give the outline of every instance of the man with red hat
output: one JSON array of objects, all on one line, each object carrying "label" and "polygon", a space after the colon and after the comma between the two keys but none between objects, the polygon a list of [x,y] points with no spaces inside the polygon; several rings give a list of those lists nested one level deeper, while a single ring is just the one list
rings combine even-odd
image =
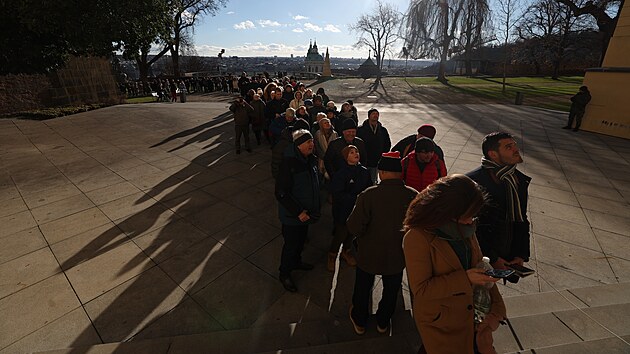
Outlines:
[{"label": "man with red hat", "polygon": [[346,223],[347,229],[357,239],[357,263],[354,290],[349,314],[355,333],[360,335],[365,333],[365,326],[371,313],[370,302],[375,275],[382,275],[383,290],[376,314],[377,330],[380,334],[389,332],[391,318],[394,312],[402,280],[402,273],[405,266],[402,244],[403,235],[402,224],[408,206],[418,193],[415,189],[405,186],[401,178],[401,161],[399,152],[388,152],[382,154],[377,166],[380,182],[375,186],[370,187],[358,195],[356,203]]},{"label": "man with red hat", "polygon": [[[432,140],[434,140],[436,133],[436,128],[429,124],[424,124],[417,129],[417,134],[410,135],[404,138],[397,143],[390,151],[398,151],[404,159],[410,152],[412,152],[415,146],[415,142],[422,137],[426,137]],[[444,154],[442,149],[435,143],[435,153],[440,160],[444,161]]]}]

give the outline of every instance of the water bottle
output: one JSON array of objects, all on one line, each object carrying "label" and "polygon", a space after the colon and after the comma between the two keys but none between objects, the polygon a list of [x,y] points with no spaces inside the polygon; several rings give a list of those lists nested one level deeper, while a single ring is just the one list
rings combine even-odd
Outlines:
[{"label": "water bottle", "polygon": [[[474,319],[476,323],[481,323],[485,317],[490,311],[492,302],[489,290],[494,286],[494,282],[488,282],[482,286],[476,285],[473,290],[474,315]],[[490,265],[490,261],[488,257],[483,257],[481,262],[475,268],[486,270],[490,270],[494,268]]]}]

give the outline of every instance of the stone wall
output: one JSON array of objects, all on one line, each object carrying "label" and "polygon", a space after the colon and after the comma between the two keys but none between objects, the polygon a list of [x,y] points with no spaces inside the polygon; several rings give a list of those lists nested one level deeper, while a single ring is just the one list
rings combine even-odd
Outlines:
[{"label": "stone wall", "polygon": [[88,104],[116,104],[121,102],[121,95],[112,70],[111,64],[108,59],[100,57],[71,57],[64,67],[48,75],[12,75],[0,76],[0,114],[52,107]]}]

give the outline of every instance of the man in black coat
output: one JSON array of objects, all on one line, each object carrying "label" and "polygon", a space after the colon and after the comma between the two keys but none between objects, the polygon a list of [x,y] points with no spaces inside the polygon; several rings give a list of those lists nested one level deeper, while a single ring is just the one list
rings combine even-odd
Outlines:
[{"label": "man in black coat", "polygon": [[355,145],[359,150],[361,164],[365,165],[367,161],[367,150],[364,141],[356,136],[357,128],[356,123],[351,119],[346,119],[342,124],[342,136],[330,142],[324,158],[324,164],[327,172],[331,178],[334,173],[346,165],[346,162],[341,152],[343,148],[349,145]]},{"label": "man in black coat", "polygon": [[368,111],[368,117],[357,130],[357,136],[363,140],[366,146],[367,154],[367,162],[365,166],[368,168],[373,183],[377,183],[377,165],[382,153],[388,152],[391,147],[391,141],[387,130],[379,121],[379,111],[373,108]]},{"label": "man in black coat", "polygon": [[[477,223],[476,235],[483,254],[489,258],[494,269],[507,269],[506,264],[517,264],[521,266],[530,259],[530,238],[529,223],[527,216],[528,188],[531,178],[516,169],[516,165],[523,162],[516,142],[511,134],[503,132],[495,132],[485,136],[482,145],[483,154],[481,166],[466,175],[483,187],[488,196],[487,202],[480,214]],[[513,282],[518,282],[518,277],[507,279]]]},{"label": "man in black coat", "polygon": [[577,94],[571,97],[572,104],[570,110],[570,112],[567,125],[562,129],[571,129],[574,120],[575,118],[576,124],[573,130],[575,132],[579,131],[579,128],[581,124],[582,118],[584,115],[587,104],[591,101],[591,96],[587,86],[581,86]]}]

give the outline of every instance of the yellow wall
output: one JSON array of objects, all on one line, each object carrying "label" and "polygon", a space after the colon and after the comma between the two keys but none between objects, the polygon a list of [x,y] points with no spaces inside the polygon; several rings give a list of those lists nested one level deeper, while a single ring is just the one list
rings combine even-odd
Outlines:
[{"label": "yellow wall", "polygon": [[[630,71],[628,72],[587,72],[584,81],[584,85],[588,86],[592,96],[592,100],[587,107],[581,129],[604,134],[626,138],[630,138]],[[602,67],[607,68],[622,68],[630,70],[630,2],[625,2],[614,35],[611,39]]]}]

